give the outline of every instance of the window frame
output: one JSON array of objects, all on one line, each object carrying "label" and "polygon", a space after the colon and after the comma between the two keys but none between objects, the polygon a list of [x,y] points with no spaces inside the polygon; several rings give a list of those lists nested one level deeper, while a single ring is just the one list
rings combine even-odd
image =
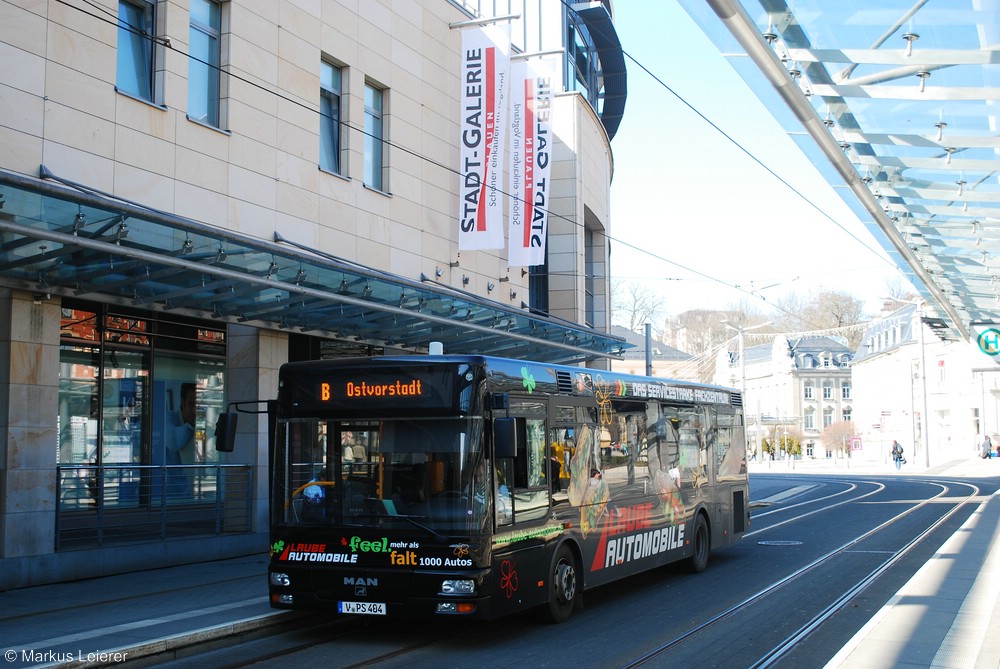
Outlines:
[{"label": "window frame", "polygon": [[[157,105],[157,80],[158,56],[157,49],[158,11],[157,0],[118,0],[115,91]],[[141,16],[122,15],[125,8],[140,12]],[[142,22],[141,27],[131,22],[136,18]],[[131,76],[127,82],[123,76],[126,72]]]},{"label": "window frame", "polygon": [[[385,175],[386,166],[385,145],[386,130],[385,125],[387,90],[370,81],[366,81],[364,96],[364,186],[382,192],[386,192]],[[371,93],[377,93],[377,100],[370,99]]]},{"label": "window frame", "polygon": [[[344,123],[344,67],[327,59],[322,59],[320,71],[320,133],[319,166],[321,170],[344,177],[343,144],[342,128]],[[330,85],[326,84],[326,67],[331,72]],[[328,105],[331,110],[328,114],[326,110]]]},{"label": "window frame", "polygon": [[[209,25],[195,18],[195,14],[192,10],[189,15],[188,104],[187,118],[192,121],[216,128],[222,128],[222,46],[223,42],[224,8],[223,3],[218,0],[191,0],[191,4],[199,3],[210,8]],[[195,53],[196,35],[204,35],[208,37],[207,53]],[[204,84],[204,90],[196,90],[196,80],[194,74],[199,72],[205,73],[198,83]],[[193,100],[203,98],[204,107],[197,110],[193,110]]]}]

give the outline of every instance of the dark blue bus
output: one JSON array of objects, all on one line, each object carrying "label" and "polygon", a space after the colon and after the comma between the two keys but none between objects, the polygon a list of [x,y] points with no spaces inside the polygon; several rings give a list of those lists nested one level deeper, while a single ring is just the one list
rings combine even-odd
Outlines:
[{"label": "dark blue bus", "polygon": [[740,393],[724,387],[488,356],[440,355],[352,358],[283,364],[277,401],[271,403],[271,532],[269,588],[271,606],[284,609],[316,609],[359,615],[422,617],[449,615],[488,619],[536,607],[555,623],[568,619],[587,589],[672,562],[686,559],[695,573],[706,569],[710,550],[736,542],[749,528],[749,509],[745,435]]}]

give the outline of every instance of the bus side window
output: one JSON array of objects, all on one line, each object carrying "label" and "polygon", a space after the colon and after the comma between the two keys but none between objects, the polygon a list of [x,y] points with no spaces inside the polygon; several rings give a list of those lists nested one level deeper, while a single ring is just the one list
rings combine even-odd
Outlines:
[{"label": "bus side window", "polygon": [[515,520],[519,522],[541,518],[548,512],[550,491],[547,476],[548,468],[547,443],[544,418],[523,418],[517,417],[517,425],[519,433],[518,444],[524,444],[513,461],[514,471],[513,501]]},{"label": "bus side window", "polygon": [[514,460],[507,458],[500,458],[496,460],[495,473],[495,488],[496,496],[495,513],[497,525],[510,525],[513,521],[513,502],[511,486],[513,480]]}]

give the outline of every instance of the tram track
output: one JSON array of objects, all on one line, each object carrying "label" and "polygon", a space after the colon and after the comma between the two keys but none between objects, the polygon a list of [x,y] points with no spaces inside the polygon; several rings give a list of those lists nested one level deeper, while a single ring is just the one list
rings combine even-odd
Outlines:
[{"label": "tram track", "polygon": [[[622,665],[620,669],[629,669],[646,665],[686,642],[717,627],[721,623],[741,614],[749,613],[755,604],[792,584],[804,575],[842,555],[858,544],[883,532],[918,510],[936,503],[950,491],[949,485],[936,482],[927,482],[942,487],[939,493],[912,506],[824,554],[714,616]],[[847,590],[757,659],[744,665],[749,669],[762,669],[775,666],[812,632],[835,614],[849,605],[856,597],[924,541],[967,504],[972,503],[980,494],[980,488],[972,484],[952,481],[948,484],[972,488],[972,492],[962,498],[916,536],[859,579]],[[747,535],[760,534],[833,508],[828,507],[795,516]],[[885,488],[883,484],[875,490],[834,505],[839,506],[869,497]],[[815,503],[817,499],[795,505],[800,506]]]}]

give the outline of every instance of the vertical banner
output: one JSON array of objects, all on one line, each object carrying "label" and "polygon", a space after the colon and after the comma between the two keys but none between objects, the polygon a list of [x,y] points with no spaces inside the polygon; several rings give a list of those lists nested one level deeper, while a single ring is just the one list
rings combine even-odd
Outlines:
[{"label": "vertical banner", "polygon": [[550,116],[553,80],[549,70],[520,60],[512,65],[512,85],[510,142],[511,168],[509,215],[509,266],[530,266],[544,264],[549,202],[549,176],[551,161]]},{"label": "vertical banner", "polygon": [[483,28],[466,28],[462,32],[461,75],[461,149],[460,158],[461,186],[459,250],[503,249],[503,203],[506,137],[508,121],[510,52],[509,36],[494,25]]}]

